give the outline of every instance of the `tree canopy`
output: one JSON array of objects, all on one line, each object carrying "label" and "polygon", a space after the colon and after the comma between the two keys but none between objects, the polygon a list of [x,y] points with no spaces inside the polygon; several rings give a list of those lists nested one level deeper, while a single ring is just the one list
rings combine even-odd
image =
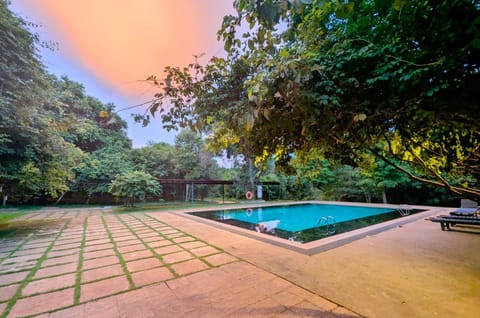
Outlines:
[{"label": "tree canopy", "polygon": [[[166,178],[222,178],[236,181],[225,193],[235,198],[243,198],[245,191],[254,189],[256,182],[277,181],[281,186],[264,188],[264,196],[269,198],[385,201],[425,203],[452,203],[443,188],[464,196],[478,198],[479,151],[478,106],[478,31],[478,6],[466,1],[408,3],[404,1],[324,1],[236,0],[237,15],[225,17],[219,36],[224,41],[228,54],[225,58],[214,58],[205,65],[194,63],[186,67],[167,67],[165,77],[148,77],[159,89],[148,113],[135,117],[146,124],[151,116],[161,113],[165,126],[186,128],[176,136],[175,145],[160,143],[133,150],[126,133],[126,124],[115,111],[115,106],[87,95],[83,85],[64,76],[59,78],[47,72],[35,48],[41,44],[35,26],[10,12],[4,1],[0,1],[0,190],[4,203],[49,203],[53,199],[74,202],[109,202],[109,192],[119,196],[141,199],[152,193],[157,200],[160,191],[155,180]],[[211,151],[234,158],[234,168],[218,168]],[[438,191],[400,177],[398,170],[425,183],[443,187]],[[179,198],[184,190],[169,186],[162,190],[164,197]],[[200,186],[197,196],[220,195],[220,188]]]},{"label": "tree canopy", "polygon": [[458,195],[476,199],[480,198],[480,115],[477,108],[480,103],[480,7],[475,0],[436,1],[366,0],[349,1],[303,0],[238,0],[233,2],[238,14],[225,16],[218,34],[228,54],[226,58],[214,58],[204,66],[195,63],[186,68],[166,67],[165,77],[152,76],[148,78],[159,89],[149,114],[139,115],[136,119],[148,121],[150,116],[160,112],[167,127],[186,126],[211,133],[217,147],[236,150],[250,157],[274,154],[279,162],[288,161],[292,154],[318,148],[328,160],[357,166],[366,153],[373,154],[418,181],[444,188]]},{"label": "tree canopy", "polygon": [[[82,174],[81,166],[91,159],[90,154],[112,144],[117,144],[117,152],[131,149],[131,144],[126,135],[126,124],[114,111],[114,105],[102,103],[95,98],[86,95],[82,85],[65,77],[60,78],[48,73],[37,55],[37,45],[41,44],[38,36],[28,29],[37,27],[10,12],[5,2],[0,0],[0,190],[4,205],[9,196],[21,201],[32,196],[47,196],[55,198],[60,197],[71,189],[80,189],[79,181],[85,181],[89,174]],[[110,175],[113,177],[118,171]]]},{"label": "tree canopy", "polygon": [[162,189],[161,186],[155,178],[148,173],[141,171],[134,171],[116,175],[112,181],[109,190],[113,195],[124,199],[124,205],[129,205],[133,207],[136,199],[143,201],[145,201],[147,195],[156,195],[160,194]]}]

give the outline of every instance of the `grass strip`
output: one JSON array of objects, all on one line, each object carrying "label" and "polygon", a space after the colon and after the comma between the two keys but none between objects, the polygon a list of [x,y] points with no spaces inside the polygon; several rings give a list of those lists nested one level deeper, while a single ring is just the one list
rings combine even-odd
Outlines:
[{"label": "grass strip", "polygon": [[88,217],[85,217],[83,224],[83,231],[82,238],[79,255],[78,264],[76,274],[76,280],[74,294],[74,305],[80,304],[81,288],[82,271],[83,263],[83,259],[84,249],[86,242],[86,235],[88,223]]},{"label": "grass strip", "polygon": [[[164,263],[162,255],[156,252],[154,248],[150,247],[136,232],[136,231],[131,228],[126,222],[117,215],[117,219],[139,240],[140,240],[149,251],[153,253],[155,257],[159,259],[164,265],[174,276],[174,278],[176,278],[180,276],[171,266],[170,264],[166,264]],[[169,241],[173,244],[176,244],[173,241],[165,236],[157,230],[144,222],[142,220],[132,216],[134,218],[145,226],[146,226],[157,233],[158,234],[164,239]]]},{"label": "grass strip", "polygon": [[126,263],[122,255],[119,250],[116,242],[109,228],[105,219],[104,215],[101,216],[102,222],[106,230],[110,240],[112,243],[114,250],[115,254],[119,260],[121,266],[126,276],[129,283],[131,289],[135,289],[135,285],[131,274],[128,270]]}]

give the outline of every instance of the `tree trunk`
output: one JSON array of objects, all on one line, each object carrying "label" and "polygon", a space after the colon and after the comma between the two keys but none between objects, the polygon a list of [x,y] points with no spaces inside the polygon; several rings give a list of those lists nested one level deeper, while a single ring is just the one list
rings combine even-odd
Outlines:
[{"label": "tree trunk", "polygon": [[248,186],[247,191],[252,191],[254,186],[254,181],[255,181],[254,177],[253,168],[253,163],[251,158],[249,158],[248,161]]},{"label": "tree trunk", "polygon": [[63,192],[57,200],[56,199],[55,205],[58,205],[63,198],[66,193],[65,191],[64,194]]},{"label": "tree trunk", "polygon": [[3,206],[5,207],[8,199],[8,195],[5,194],[4,196],[3,194],[2,205]]},{"label": "tree trunk", "polygon": [[371,203],[371,193],[366,190],[364,190],[364,193],[365,199],[367,203]]},{"label": "tree trunk", "polygon": [[382,189],[382,195],[383,203],[386,204],[388,203],[387,199],[387,195],[385,189]]}]

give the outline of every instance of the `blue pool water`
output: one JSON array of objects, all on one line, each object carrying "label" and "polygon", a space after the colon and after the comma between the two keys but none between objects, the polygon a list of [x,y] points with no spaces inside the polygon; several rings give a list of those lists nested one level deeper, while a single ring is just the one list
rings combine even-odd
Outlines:
[{"label": "blue pool water", "polygon": [[385,213],[391,212],[396,210],[384,208],[376,208],[353,206],[330,205],[318,204],[304,204],[299,205],[272,207],[237,210],[225,212],[217,212],[221,216],[228,217],[232,219],[257,224],[263,222],[278,222],[276,228],[292,232],[304,230],[317,227],[322,224],[335,222],[336,223],[348,221]]},{"label": "blue pool water", "polygon": [[224,223],[280,237],[287,239],[304,243],[340,233],[349,231],[401,217],[397,210],[389,208],[383,208],[345,205],[321,204],[302,204],[229,210],[201,212],[195,212],[189,213],[197,216],[214,220],[218,222]]}]

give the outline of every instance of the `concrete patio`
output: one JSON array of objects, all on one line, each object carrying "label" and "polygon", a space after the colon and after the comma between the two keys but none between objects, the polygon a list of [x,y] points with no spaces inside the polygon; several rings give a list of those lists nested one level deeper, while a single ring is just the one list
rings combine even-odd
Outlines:
[{"label": "concrete patio", "polygon": [[480,317],[480,296],[480,231],[466,227],[459,231],[441,231],[438,224],[420,220],[343,245],[311,256],[187,218],[178,212],[116,214],[104,209],[76,210],[45,210],[26,214],[21,218],[33,226],[2,239],[0,247],[0,317],[277,317]]}]

